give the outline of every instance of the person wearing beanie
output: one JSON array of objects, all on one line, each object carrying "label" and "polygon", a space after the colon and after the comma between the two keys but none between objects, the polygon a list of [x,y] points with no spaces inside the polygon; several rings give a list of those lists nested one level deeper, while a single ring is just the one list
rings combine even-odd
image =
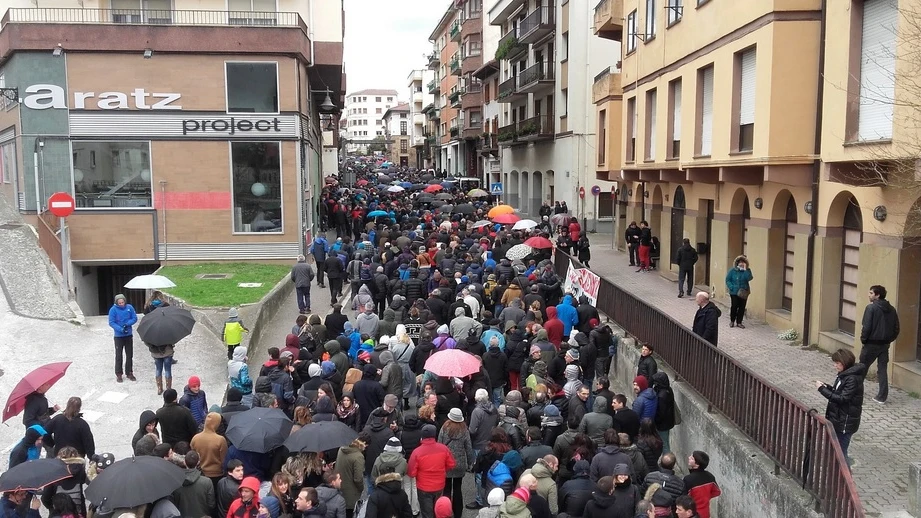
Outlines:
[{"label": "person wearing beanie", "polygon": [[564,372],[565,383],[563,389],[565,397],[569,398],[583,385],[581,379],[581,369],[577,363],[571,363],[565,367]]},{"label": "person wearing beanie", "polygon": [[206,416],[208,412],[208,406],[205,392],[201,388],[201,382],[199,377],[194,375],[189,378],[188,383],[184,389],[184,394],[178,403],[190,410],[199,428],[203,427]]},{"label": "person wearing beanie", "polygon": [[138,320],[136,312],[133,306],[127,303],[125,295],[117,294],[108,314],[108,322],[114,333],[115,353],[115,366],[116,382],[122,383],[124,373],[130,381],[136,381],[133,371],[133,326]]},{"label": "person wearing beanie", "polygon": [[544,408],[540,426],[543,439],[543,444],[553,447],[557,439],[565,430],[565,425],[560,411],[558,407],[552,404],[548,404]]},{"label": "person wearing beanie", "polygon": [[477,518],[498,518],[501,505],[505,502],[506,498],[505,492],[502,488],[496,487],[491,489],[487,497],[487,506],[480,509],[478,512]]},{"label": "person wearing beanie", "polygon": [[267,513],[267,518],[279,518],[281,510],[280,502],[275,496],[269,495],[262,498],[259,503],[259,516],[263,516],[263,513]]},{"label": "person wearing beanie", "polygon": [[190,410],[177,402],[178,396],[176,390],[171,388],[164,391],[163,396],[164,405],[155,412],[160,428],[163,442],[174,444],[181,442],[190,442],[198,430],[198,425]]},{"label": "person wearing beanie", "polygon": [[214,485],[224,476],[222,465],[228,449],[227,441],[218,432],[222,422],[222,414],[212,412],[207,414],[202,432],[195,435],[190,443],[191,448],[200,455],[199,467],[204,475],[212,480]]},{"label": "person wearing beanie", "polygon": [[636,397],[631,408],[636,412],[640,420],[647,418],[654,420],[656,413],[658,403],[658,399],[653,389],[649,385],[647,378],[641,375],[635,377],[633,381],[633,387]]},{"label": "person wearing beanie", "polygon": [[398,437],[390,437],[383,449],[383,451],[375,460],[370,474],[373,480],[377,480],[381,475],[389,473],[395,473],[401,476],[405,476],[407,471],[407,462],[402,453],[402,443]]},{"label": "person wearing beanie", "polygon": [[425,425],[422,430],[422,442],[413,452],[409,459],[407,475],[416,479],[417,491],[420,509],[420,517],[425,518],[435,518],[434,506],[437,499],[441,496],[444,489],[447,473],[455,467],[456,463],[450,449],[443,444],[436,442],[436,428],[432,425]]},{"label": "person wearing beanie", "polygon": [[226,397],[227,402],[224,406],[220,407],[220,413],[222,417],[222,426],[219,432],[222,434],[230,420],[234,416],[251,408],[250,406],[243,403],[243,396],[238,389],[232,387],[227,390]]},{"label": "person wearing beanie", "polygon": [[228,317],[223,326],[221,339],[225,343],[227,348],[228,360],[232,360],[235,349],[242,344],[243,336],[243,332],[249,332],[249,329],[245,327],[243,321],[239,316],[238,308],[230,308],[228,311]]},{"label": "person wearing beanie", "polygon": [[702,451],[695,451],[688,457],[688,467],[689,473],[683,479],[686,492],[693,500],[696,505],[697,513],[701,518],[709,518],[710,500],[721,495],[721,491],[717,483],[713,474],[707,471],[710,460],[708,454]]},{"label": "person wearing beanie", "polygon": [[452,518],[453,516],[452,503],[450,499],[445,496],[441,496],[436,500],[434,508],[435,518]]},{"label": "person wearing beanie", "polygon": [[527,488],[519,487],[500,505],[499,515],[505,518],[531,518],[531,513],[528,506],[531,497],[530,492]]}]

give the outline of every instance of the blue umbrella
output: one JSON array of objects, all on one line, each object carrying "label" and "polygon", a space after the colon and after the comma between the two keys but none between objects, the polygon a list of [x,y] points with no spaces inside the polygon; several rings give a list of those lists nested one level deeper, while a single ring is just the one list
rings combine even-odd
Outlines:
[{"label": "blue umbrella", "polygon": [[448,181],[446,181],[441,183],[441,186],[445,188],[446,189],[450,189],[454,187],[454,182]]},{"label": "blue umbrella", "polygon": [[403,182],[399,184],[399,185],[405,189],[408,189],[412,187],[413,185],[412,183],[408,182]]},{"label": "blue umbrella", "polygon": [[372,218],[376,217],[385,217],[390,215],[386,212],[382,210],[377,210],[370,212],[367,216]]}]

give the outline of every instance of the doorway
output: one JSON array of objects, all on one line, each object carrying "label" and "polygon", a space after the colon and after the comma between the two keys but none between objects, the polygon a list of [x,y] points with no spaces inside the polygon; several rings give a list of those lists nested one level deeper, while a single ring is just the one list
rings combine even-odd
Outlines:
[{"label": "doorway", "polygon": [[[682,244],[684,236],[684,219],[686,206],[685,195],[682,187],[678,186],[676,189],[671,210],[671,230],[670,234],[671,240],[671,251],[677,251]],[[674,254],[672,254],[671,260],[674,261]]]},{"label": "doorway", "polygon": [[705,210],[706,215],[705,230],[705,239],[706,249],[704,255],[706,256],[706,260],[704,264],[704,284],[710,286],[711,261],[710,244],[712,240],[712,223],[714,215],[714,200],[709,200],[704,200],[706,205]]},{"label": "doorway", "polygon": [[124,294],[128,303],[133,305],[138,314],[142,312],[145,304],[147,295],[145,290],[132,290],[123,288],[134,276],[151,274],[159,268],[159,264],[142,264],[110,265],[98,266],[98,291],[99,315],[106,315],[114,302],[115,294]]}]

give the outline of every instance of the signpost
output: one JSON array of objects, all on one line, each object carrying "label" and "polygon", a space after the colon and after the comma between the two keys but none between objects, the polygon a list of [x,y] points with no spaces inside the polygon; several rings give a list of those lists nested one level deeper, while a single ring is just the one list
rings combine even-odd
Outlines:
[{"label": "signpost", "polygon": [[496,183],[491,183],[490,188],[490,194],[497,197],[497,202],[499,197],[503,194],[503,184],[500,182],[494,182]]},{"label": "signpost", "polygon": [[58,192],[51,195],[48,200],[49,211],[55,216],[59,217],[59,229],[58,233],[61,244],[61,263],[63,280],[65,289],[69,297],[71,290],[70,284],[69,265],[70,254],[69,245],[69,239],[65,219],[73,213],[75,208],[75,200],[70,194],[63,192]]}]

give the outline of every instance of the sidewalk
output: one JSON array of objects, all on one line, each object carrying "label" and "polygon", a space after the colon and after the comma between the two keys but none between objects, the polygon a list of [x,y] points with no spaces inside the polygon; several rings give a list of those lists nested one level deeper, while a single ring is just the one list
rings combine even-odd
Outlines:
[{"label": "sidewalk", "polygon": [[[853,460],[853,475],[867,516],[907,516],[909,463],[921,460],[921,400],[911,397],[902,390],[891,388],[887,404],[881,406],[871,400],[877,389],[876,382],[867,381],[861,426],[851,442],[849,454]],[[723,316],[720,320],[719,347],[724,351],[808,406],[824,412],[827,401],[815,390],[813,382],[816,378],[831,383],[836,375],[828,353],[800,348],[777,339],[778,331],[764,323],[745,319],[746,329],[729,328],[728,307],[722,305]],[[690,327],[697,308],[693,297],[677,298],[677,284],[656,273],[636,273],[636,267],[630,267],[626,253],[611,249],[611,234],[589,234],[592,245],[591,270]]]}]

